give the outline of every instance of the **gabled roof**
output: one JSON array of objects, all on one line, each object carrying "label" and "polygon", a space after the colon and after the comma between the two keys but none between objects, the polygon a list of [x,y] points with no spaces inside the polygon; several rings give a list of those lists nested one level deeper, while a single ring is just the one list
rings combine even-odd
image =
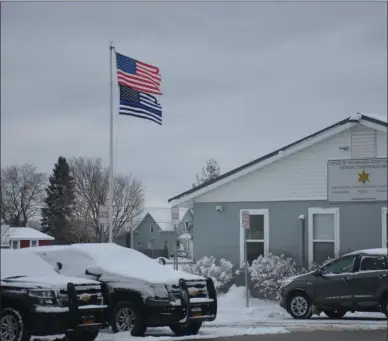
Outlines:
[{"label": "gabled roof", "polygon": [[319,138],[321,136],[332,131],[333,135],[338,133],[338,128],[351,124],[360,123],[361,119],[367,125],[380,126],[386,128],[388,127],[388,121],[387,116],[383,116],[371,114],[363,114],[357,113],[357,114],[349,117],[324,128],[316,132],[294,142],[270,153],[234,169],[208,182],[194,188],[188,190],[169,199],[168,202],[178,200],[187,196],[191,196],[197,192],[213,185],[216,186],[228,178],[251,168],[275,157],[287,156],[287,152],[295,148],[305,142],[312,142],[311,144],[315,143]]},{"label": "gabled roof", "polygon": [[10,241],[15,240],[54,240],[55,238],[30,227],[11,227],[7,225],[1,225],[1,245],[5,244]]},{"label": "gabled roof", "polygon": [[[173,226],[171,218],[171,207],[151,207],[149,208],[145,208],[138,216],[135,220],[135,225],[134,229],[135,231],[149,214],[152,218],[164,232],[173,231]],[[182,220],[186,213],[187,213],[187,209],[182,208],[180,211],[180,219]]]}]

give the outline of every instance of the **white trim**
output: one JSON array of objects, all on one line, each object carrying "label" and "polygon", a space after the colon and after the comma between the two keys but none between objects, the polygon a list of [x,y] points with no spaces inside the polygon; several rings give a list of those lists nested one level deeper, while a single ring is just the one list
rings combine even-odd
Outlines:
[{"label": "white trim", "polygon": [[334,214],[334,240],[314,240],[317,242],[321,241],[328,242],[334,242],[334,247],[335,257],[339,256],[340,248],[340,227],[339,212],[339,208],[322,208],[314,207],[308,209],[308,262],[310,265],[313,263],[313,214]]},{"label": "white trim", "polygon": [[264,244],[264,256],[268,255],[269,251],[269,210],[267,209],[244,209],[240,210],[239,220],[240,222],[239,226],[240,232],[240,267],[244,267],[244,230],[242,227],[242,212],[245,211],[249,211],[250,216],[251,215],[263,215],[264,217],[264,240],[252,240],[250,239],[246,241],[251,242],[263,242]]},{"label": "white trim", "polygon": [[388,237],[387,234],[387,211],[388,213],[387,207],[382,207],[382,244],[382,248],[387,248]]},{"label": "white trim", "polygon": [[[369,128],[374,129],[374,130],[383,132],[387,133],[387,128],[379,124],[378,124],[364,120],[361,120],[360,123],[361,124]],[[372,116],[371,118],[373,118]]]},{"label": "white trim", "polygon": [[349,122],[315,136],[305,141],[299,143],[283,152],[255,164],[214,183],[209,185],[194,192],[177,199],[170,202],[171,206],[176,206],[200,196],[214,189],[233,181],[237,180],[237,179],[271,164],[285,157],[296,153],[313,145],[329,138],[351,128],[360,123],[356,122]]},{"label": "white trim", "polygon": [[[31,239],[30,242],[29,246],[32,247],[38,247],[39,245],[39,240],[33,239]],[[32,246],[33,241],[34,242],[36,242],[36,245],[34,246]]]}]

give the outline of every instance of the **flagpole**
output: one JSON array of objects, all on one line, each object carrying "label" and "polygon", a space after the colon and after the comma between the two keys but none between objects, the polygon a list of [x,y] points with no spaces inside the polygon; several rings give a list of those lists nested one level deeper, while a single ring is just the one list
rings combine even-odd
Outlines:
[{"label": "flagpole", "polygon": [[110,154],[109,175],[110,173],[109,182],[109,243],[113,243],[113,235],[112,231],[113,225],[113,205],[114,185],[113,162],[113,125],[114,121],[113,100],[113,56],[114,48],[112,40],[110,43]]}]

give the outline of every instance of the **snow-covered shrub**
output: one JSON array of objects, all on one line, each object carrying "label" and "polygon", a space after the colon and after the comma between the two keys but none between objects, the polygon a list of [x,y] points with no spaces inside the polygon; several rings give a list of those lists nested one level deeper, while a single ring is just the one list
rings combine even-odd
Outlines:
[{"label": "snow-covered shrub", "polygon": [[282,280],[286,278],[300,274],[300,270],[296,265],[292,258],[286,257],[284,254],[278,255],[271,253],[265,257],[261,256],[252,262],[252,264],[249,269],[250,277],[253,286],[263,298],[273,300],[277,299]]},{"label": "snow-covered shrub", "polygon": [[225,259],[220,259],[219,265],[216,264],[216,260],[214,256],[207,257],[205,256],[192,264],[186,265],[183,269],[183,271],[193,274],[206,277],[211,277],[217,290],[227,287],[231,282],[233,278],[233,264],[229,261]]}]

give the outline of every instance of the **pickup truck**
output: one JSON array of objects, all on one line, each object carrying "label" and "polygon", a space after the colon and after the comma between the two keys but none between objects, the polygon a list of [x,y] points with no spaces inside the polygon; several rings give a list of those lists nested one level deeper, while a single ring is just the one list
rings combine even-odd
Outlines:
[{"label": "pickup truck", "polygon": [[97,244],[75,244],[64,246],[47,246],[25,249],[25,252],[33,252],[53,266],[62,274],[97,280],[107,285],[110,294],[112,305],[112,312],[110,322],[113,332],[130,332],[132,336],[142,336],[148,327],[168,326],[177,335],[193,335],[198,333],[204,321],[214,321],[217,313],[217,296],[212,279],[177,271],[169,267],[164,266],[140,252],[111,243]]},{"label": "pickup truck", "polygon": [[0,341],[28,341],[33,336],[65,335],[69,341],[93,341],[99,333],[100,328],[105,328],[108,310],[109,295],[107,290],[100,282],[92,280],[65,276],[60,274],[37,255],[24,253],[16,250],[1,249],[0,314]]}]

